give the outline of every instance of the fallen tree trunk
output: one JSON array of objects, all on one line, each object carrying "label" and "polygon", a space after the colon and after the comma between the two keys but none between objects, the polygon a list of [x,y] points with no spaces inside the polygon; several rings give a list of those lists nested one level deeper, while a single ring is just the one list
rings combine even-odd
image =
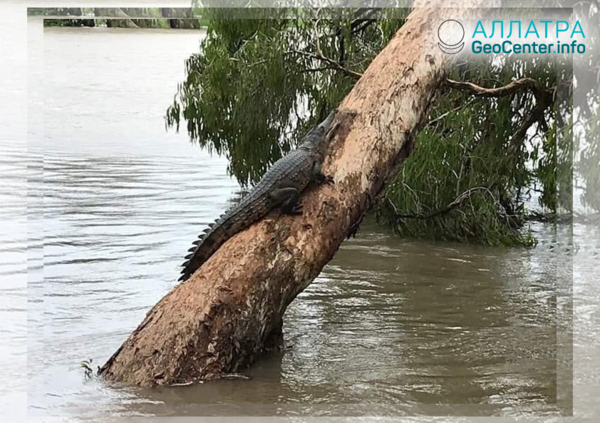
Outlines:
[{"label": "fallen tree trunk", "polygon": [[355,230],[387,179],[411,150],[415,133],[425,122],[427,109],[452,57],[441,52],[437,45],[437,28],[444,18],[467,12],[445,9],[415,9],[405,24],[372,63],[338,109],[355,112],[353,117],[339,113],[336,119],[340,124],[323,167],[325,173],[334,176],[336,184],[311,189],[302,196],[304,211],[303,216],[284,216],[275,211],[266,218],[230,239],[187,281],[177,286],[147,313],[145,319],[101,369],[100,374],[108,380],[143,385],[186,383],[201,379],[212,378],[243,369],[271,346],[281,333],[283,314],[290,303],[314,279],[333,256],[344,239]]}]

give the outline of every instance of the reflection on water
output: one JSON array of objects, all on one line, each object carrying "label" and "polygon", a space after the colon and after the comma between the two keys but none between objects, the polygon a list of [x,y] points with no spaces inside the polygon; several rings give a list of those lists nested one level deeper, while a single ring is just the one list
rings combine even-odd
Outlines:
[{"label": "reflection on water", "polygon": [[[185,135],[165,134],[161,118],[182,72],[182,59],[197,49],[198,32],[56,29],[45,32],[45,150],[30,150],[30,191],[44,193],[29,206],[30,327],[43,336],[30,341],[29,396],[31,413],[97,419],[102,416],[234,414],[404,414],[507,415],[530,412],[554,415],[569,412],[557,404],[557,363],[564,358],[556,328],[565,322],[560,299],[570,292],[568,229],[536,226],[541,243],[534,249],[501,249],[396,239],[367,218],[357,238],[347,241],[316,281],[295,300],[286,313],[283,351],[264,358],[247,372],[251,380],[226,380],[187,387],[144,389],[110,387],[96,380],[85,380],[78,362],[91,357],[101,365],[137,325],[151,306],[175,285],[182,256],[197,233],[227,207],[238,188],[226,175],[226,160],[209,156],[187,143]],[[23,283],[24,241],[10,231],[1,233],[0,273],[3,277],[1,318],[25,315]],[[26,171],[24,151],[14,148],[0,162],[4,186],[22,192],[18,177]],[[2,212],[27,206],[24,198],[1,192]],[[15,231],[26,222],[20,218],[5,225]],[[20,327],[1,328],[13,337]],[[10,351],[12,358],[22,357],[25,351]],[[589,331],[597,335],[597,326],[589,325]]]}]

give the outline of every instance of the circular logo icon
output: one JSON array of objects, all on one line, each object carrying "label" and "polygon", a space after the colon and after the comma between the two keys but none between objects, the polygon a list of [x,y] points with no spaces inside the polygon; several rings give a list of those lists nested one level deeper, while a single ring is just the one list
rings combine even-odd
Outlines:
[{"label": "circular logo icon", "polygon": [[440,24],[438,31],[438,40],[439,38],[438,46],[444,53],[451,54],[455,54],[459,52],[463,49],[465,43],[463,41],[465,34],[464,28],[459,21],[452,19],[448,19]]}]

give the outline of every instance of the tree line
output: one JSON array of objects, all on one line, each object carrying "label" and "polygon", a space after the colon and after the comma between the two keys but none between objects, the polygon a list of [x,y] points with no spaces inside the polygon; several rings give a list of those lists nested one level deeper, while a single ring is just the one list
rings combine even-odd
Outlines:
[{"label": "tree line", "polygon": [[77,27],[92,27],[101,26],[119,28],[161,28],[184,29],[197,29],[207,26],[207,21],[194,15],[192,9],[162,8],[29,8],[29,15],[51,16],[56,18],[48,18],[44,20],[44,26]]}]

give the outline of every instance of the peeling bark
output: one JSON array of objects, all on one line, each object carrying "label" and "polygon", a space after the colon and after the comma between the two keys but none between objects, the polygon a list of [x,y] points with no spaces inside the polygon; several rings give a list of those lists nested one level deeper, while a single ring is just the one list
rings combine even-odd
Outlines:
[{"label": "peeling bark", "polygon": [[144,320],[99,372],[108,380],[141,385],[188,383],[196,380],[215,378],[238,371],[249,365],[266,350],[281,331],[283,314],[290,303],[319,273],[336,252],[344,239],[355,230],[388,178],[411,150],[415,133],[425,122],[427,109],[452,57],[441,52],[437,45],[437,28],[444,18],[461,16],[467,10],[433,9],[415,9],[405,24],[372,63],[339,107],[355,114],[338,113],[336,119],[340,124],[323,167],[326,174],[333,175],[337,184],[332,186],[313,187],[303,194],[303,216],[285,216],[276,211],[226,242],[191,278],[177,286],[148,312]]}]

